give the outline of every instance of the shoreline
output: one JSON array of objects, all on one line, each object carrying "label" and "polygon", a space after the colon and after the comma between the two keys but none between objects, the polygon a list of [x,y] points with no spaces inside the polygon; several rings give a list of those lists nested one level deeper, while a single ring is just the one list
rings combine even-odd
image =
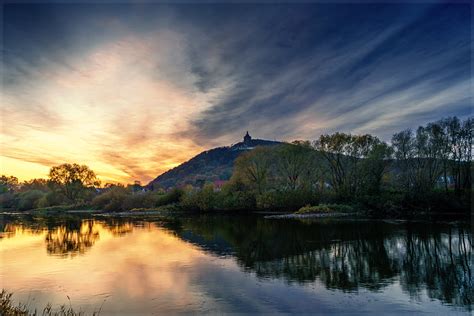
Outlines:
[{"label": "shoreline", "polygon": [[18,211],[0,211],[0,217],[7,215],[15,216],[28,215],[51,216],[59,216],[66,215],[107,217],[160,216],[201,215],[212,215],[239,216],[248,215],[259,216],[269,220],[278,220],[325,219],[340,219],[398,221],[418,222],[421,221],[443,223],[470,222],[471,218],[468,214],[460,213],[452,213],[446,212],[434,214],[418,214],[414,216],[407,215],[389,216],[381,214],[376,215],[361,211],[357,212],[312,213],[302,214],[283,212],[255,210],[244,211],[226,211],[200,212],[180,210],[149,209],[151,210],[122,211],[120,212],[108,212],[100,210],[70,210]]},{"label": "shoreline", "polygon": [[293,214],[295,213],[276,215],[269,215],[263,217],[266,219],[296,219],[317,218],[336,218],[354,216],[354,217],[358,217],[362,214],[354,213],[343,213],[337,212],[339,213],[321,213],[299,214]]}]

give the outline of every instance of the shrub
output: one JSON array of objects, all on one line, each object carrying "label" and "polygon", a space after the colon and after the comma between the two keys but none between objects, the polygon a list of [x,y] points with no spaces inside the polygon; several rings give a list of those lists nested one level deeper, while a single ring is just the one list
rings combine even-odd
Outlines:
[{"label": "shrub", "polygon": [[51,191],[42,196],[38,201],[36,205],[37,208],[42,208],[51,206],[62,205],[67,204],[67,200],[65,196],[58,192],[54,191]]},{"label": "shrub", "polygon": [[372,212],[376,215],[377,213],[384,214],[398,214],[402,213],[404,208],[408,201],[405,198],[404,194],[396,192],[385,191],[380,193],[379,195],[363,195],[358,197],[358,201],[362,209]]},{"label": "shrub", "polygon": [[308,205],[300,208],[295,214],[301,214],[322,213],[335,213],[339,212],[344,213],[353,212],[353,208],[351,206],[343,204],[321,204],[316,206],[312,206]]},{"label": "shrub", "polygon": [[153,205],[152,197],[151,196],[148,192],[146,193],[140,193],[132,194],[127,192],[127,194],[123,200],[123,201],[120,208],[123,210],[140,209],[147,208],[151,208]]},{"label": "shrub", "polygon": [[45,194],[45,193],[39,190],[33,190],[29,191],[23,192],[18,195],[19,202],[18,200],[18,209],[21,210],[28,210],[33,209],[37,207],[37,203]]},{"label": "shrub", "polygon": [[215,208],[222,210],[251,210],[255,209],[256,205],[255,195],[252,192],[238,191],[233,192],[229,191],[222,191],[217,193],[215,197]]},{"label": "shrub", "polygon": [[256,200],[256,204],[259,209],[280,210],[292,210],[297,209],[305,205],[310,204],[314,204],[318,202],[318,198],[316,194],[308,190],[289,190],[287,191],[274,191],[266,192],[257,196]]},{"label": "shrub", "polygon": [[207,211],[215,209],[215,196],[214,189],[212,184],[207,184],[199,191],[187,190],[182,197],[181,202],[181,206],[185,209],[192,210]]},{"label": "shrub", "polygon": [[121,207],[122,210],[143,209],[149,209],[171,204],[178,202],[183,194],[183,190],[179,189],[174,189],[166,193],[159,192],[153,191],[138,193],[129,193],[125,198]]},{"label": "shrub", "polygon": [[164,194],[161,194],[156,201],[154,206],[161,206],[179,202],[184,193],[183,189],[175,188],[170,191]]},{"label": "shrub", "polygon": [[5,209],[12,209],[16,208],[16,202],[15,195],[12,193],[10,192],[0,193],[0,209],[4,210]]},{"label": "shrub", "polygon": [[124,202],[127,197],[130,193],[123,187],[118,186],[112,188],[105,192],[95,197],[92,201],[92,205],[97,208],[106,211],[121,211],[126,210],[122,207],[124,206]]}]

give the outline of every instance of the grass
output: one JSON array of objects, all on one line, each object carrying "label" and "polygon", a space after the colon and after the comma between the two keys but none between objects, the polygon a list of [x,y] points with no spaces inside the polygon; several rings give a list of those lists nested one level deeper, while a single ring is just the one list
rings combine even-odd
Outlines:
[{"label": "grass", "polygon": [[318,204],[320,205],[312,206],[308,205],[303,207],[298,210],[295,214],[308,214],[329,213],[347,213],[352,212],[355,210],[351,206],[343,204]]},{"label": "grass", "polygon": [[[44,307],[41,313],[36,310],[29,310],[27,305],[23,303],[19,303],[15,305],[12,299],[13,294],[3,289],[0,293],[0,315],[5,316],[36,316],[40,315],[45,316],[85,316],[86,314],[81,311],[75,311],[72,306],[71,302],[69,298],[69,306],[64,305],[60,305],[57,309],[53,309],[52,305],[49,303]],[[91,315],[95,316],[100,314],[102,306],[98,312],[94,311]]]}]

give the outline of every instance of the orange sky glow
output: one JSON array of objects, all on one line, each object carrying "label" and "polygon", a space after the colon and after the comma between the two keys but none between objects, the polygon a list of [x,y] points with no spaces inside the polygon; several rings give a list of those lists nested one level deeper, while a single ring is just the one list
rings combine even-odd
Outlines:
[{"label": "orange sky glow", "polygon": [[[19,96],[8,91],[3,92],[2,108],[3,112],[1,164],[1,174],[14,175],[21,180],[47,177],[50,166],[67,162],[85,164],[92,168],[103,182],[115,182],[128,183],[139,180],[145,183],[167,170],[178,165],[204,149],[190,139],[179,136],[178,132],[187,128],[191,118],[209,106],[209,98],[218,96],[218,92],[212,91],[206,95],[181,82],[177,84],[160,75],[160,71],[151,71],[156,60],[151,61],[156,55],[169,65],[170,61],[177,63],[183,62],[180,56],[173,51],[180,45],[179,35],[165,33],[159,42],[144,38],[126,37],[100,45],[87,52],[80,58],[71,60],[74,65],[75,71],[53,64],[45,64],[35,81],[28,83],[28,91]],[[5,122],[18,122],[11,125]]]},{"label": "orange sky glow", "polygon": [[369,133],[389,142],[394,133],[451,116],[464,119],[472,115],[471,52],[470,15],[465,3],[447,6],[434,4],[399,6],[400,14],[393,14],[392,6],[381,6],[375,15],[364,6],[342,6],[332,12],[327,4],[301,5],[256,5],[246,4],[210,5],[154,3],[113,4],[65,3],[18,4],[11,2],[2,7],[2,58],[0,62],[0,174],[17,176],[21,180],[47,177],[50,167],[65,163],[87,164],[103,183],[132,183],[138,179],[143,184],[205,150],[239,142],[247,129],[254,138],[283,141],[315,140],[322,134],[340,132],[359,134]]}]

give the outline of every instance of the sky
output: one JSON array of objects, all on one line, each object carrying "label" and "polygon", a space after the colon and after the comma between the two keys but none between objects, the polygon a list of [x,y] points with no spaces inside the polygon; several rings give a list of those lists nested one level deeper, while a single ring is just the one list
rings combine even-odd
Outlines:
[{"label": "sky", "polygon": [[310,3],[290,4],[252,3],[174,4],[143,3],[71,4],[53,3],[11,3],[2,5],[1,116],[1,174],[15,175],[22,180],[47,176],[50,166],[75,162],[90,166],[103,181],[128,183],[138,179],[144,183],[204,150],[239,142],[247,129],[253,137],[274,140],[318,139],[319,135],[336,131],[359,134],[371,133],[386,141],[396,132],[448,116],[469,117],[472,113],[471,73],[472,9],[469,3]]}]

